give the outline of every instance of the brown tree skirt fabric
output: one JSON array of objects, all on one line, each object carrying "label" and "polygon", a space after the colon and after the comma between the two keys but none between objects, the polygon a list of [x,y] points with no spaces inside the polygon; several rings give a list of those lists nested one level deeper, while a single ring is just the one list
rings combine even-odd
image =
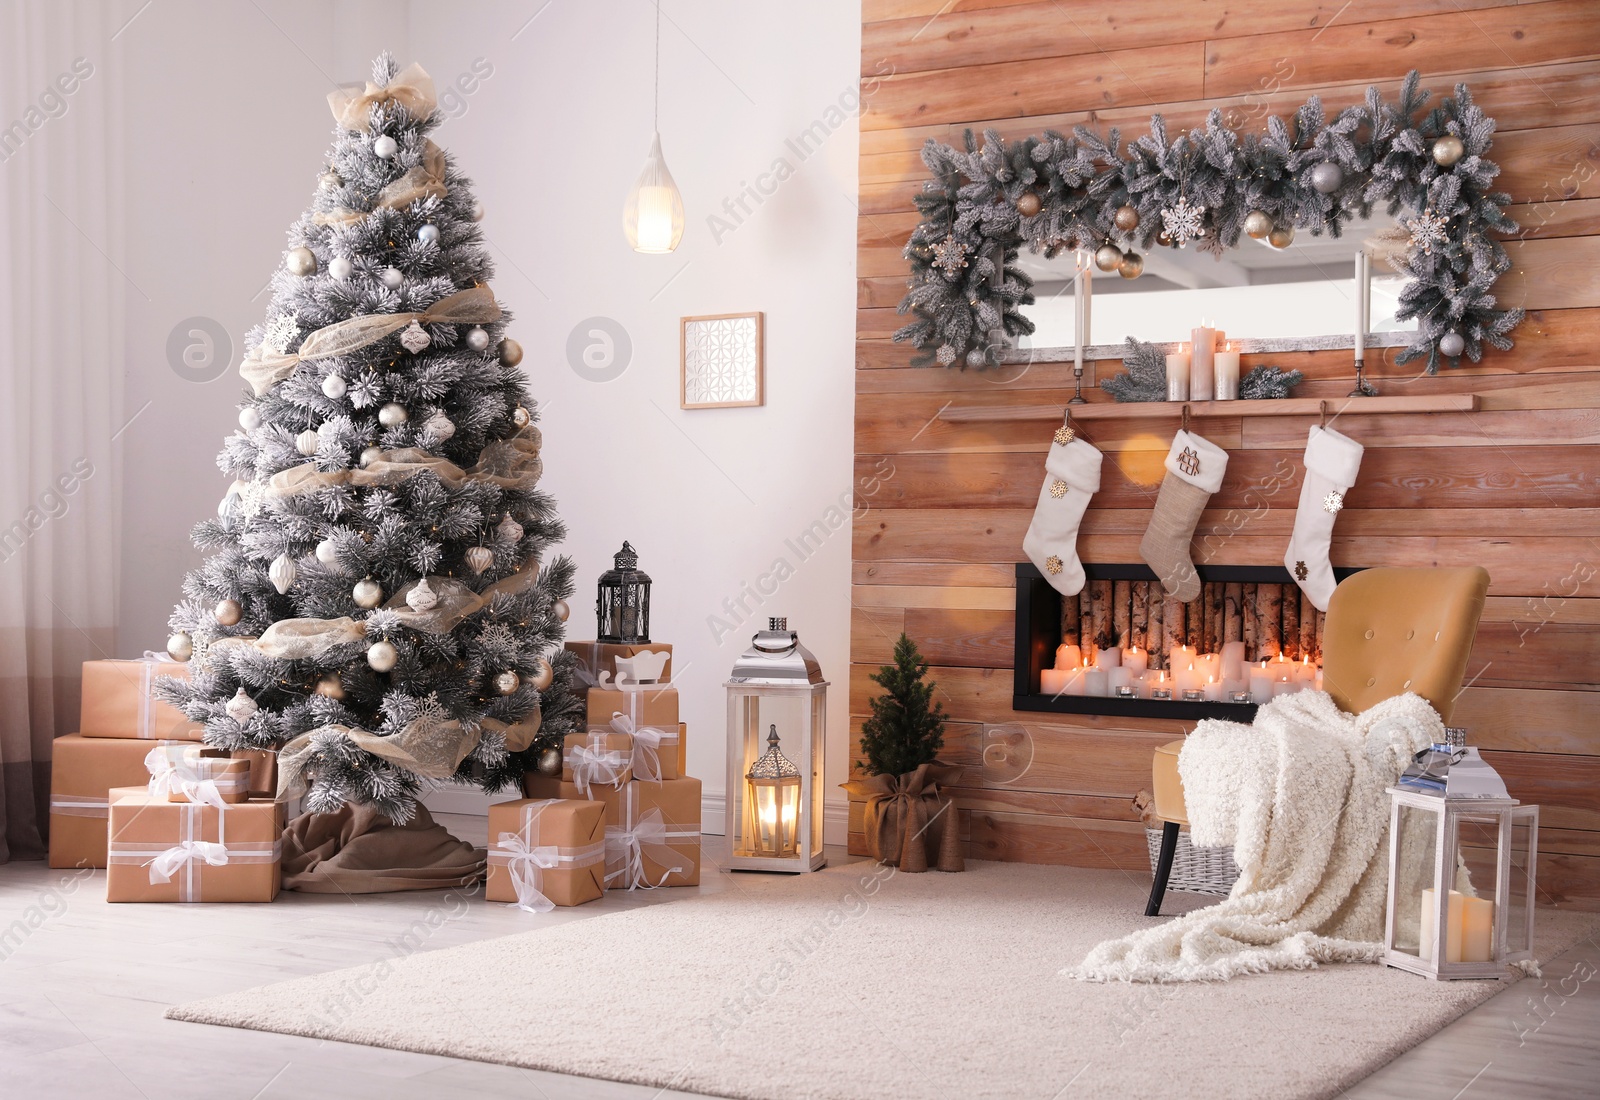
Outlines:
[{"label": "brown tree skirt fabric", "polygon": [[419,804],[413,819],[401,827],[369,808],[346,806],[334,813],[305,813],[288,823],[283,835],[282,886],[286,890],[352,894],[434,889],[468,885],[482,876],[486,865],[485,852],[454,837]]}]

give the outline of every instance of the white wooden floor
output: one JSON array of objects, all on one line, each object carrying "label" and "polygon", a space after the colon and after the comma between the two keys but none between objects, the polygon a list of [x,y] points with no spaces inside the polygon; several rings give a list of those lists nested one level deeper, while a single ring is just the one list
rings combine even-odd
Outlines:
[{"label": "white wooden floor", "polygon": [[[682,899],[689,890],[607,894],[600,902],[535,918],[462,891],[344,897],[287,893],[269,906],[108,906],[103,899],[103,872],[73,873],[28,862],[0,866],[0,1098],[162,1098],[372,1098],[382,1100],[525,1097],[535,1100],[630,1100],[686,1094],[481,1063],[256,1032],[165,1021],[166,1005],[279,980],[522,931],[534,926]],[[1545,982],[1524,980],[1346,1093],[1355,1100],[1600,1096],[1600,948],[1591,941],[1547,965]],[[702,891],[724,889],[727,876],[717,872],[722,838],[708,836]],[[484,843],[484,818],[438,815],[462,839]],[[842,850],[829,850],[830,861],[849,860]]]}]

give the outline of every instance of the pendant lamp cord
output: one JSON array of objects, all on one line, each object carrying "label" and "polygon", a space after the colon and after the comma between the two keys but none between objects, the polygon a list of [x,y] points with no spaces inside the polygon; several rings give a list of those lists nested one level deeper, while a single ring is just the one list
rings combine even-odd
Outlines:
[{"label": "pendant lamp cord", "polygon": [[653,131],[659,131],[658,119],[659,115],[659,54],[660,32],[660,0],[656,0],[655,4],[656,14],[655,37],[654,87],[653,100]]}]

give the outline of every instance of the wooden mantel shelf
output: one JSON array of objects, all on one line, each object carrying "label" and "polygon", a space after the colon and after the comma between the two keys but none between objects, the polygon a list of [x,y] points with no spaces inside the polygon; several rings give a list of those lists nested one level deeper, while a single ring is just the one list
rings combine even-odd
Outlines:
[{"label": "wooden mantel shelf", "polygon": [[1121,419],[1142,417],[1181,416],[1186,407],[1192,418],[1318,415],[1325,411],[1330,417],[1342,414],[1458,412],[1472,412],[1478,409],[1478,396],[1471,393],[1393,396],[1271,399],[1180,402],[1095,402],[1076,405],[982,406],[947,406],[937,415],[946,422],[974,422],[1061,421],[1065,410],[1076,420]]}]

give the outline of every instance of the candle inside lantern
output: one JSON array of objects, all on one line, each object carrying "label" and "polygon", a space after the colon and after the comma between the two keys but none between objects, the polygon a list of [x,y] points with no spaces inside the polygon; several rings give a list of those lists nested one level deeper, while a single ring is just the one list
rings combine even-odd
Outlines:
[{"label": "candle inside lantern", "polygon": [[[1418,943],[1418,958],[1429,961],[1434,960],[1437,943],[1437,928],[1438,908],[1435,888],[1429,887],[1421,891],[1420,925]],[[1462,962],[1463,902],[1467,899],[1459,892],[1451,889],[1447,903],[1444,962]]]},{"label": "candle inside lantern", "polygon": [[1465,897],[1462,903],[1461,957],[1464,962],[1490,962],[1493,956],[1494,902],[1489,898]]},{"label": "candle inside lantern", "polygon": [[1139,649],[1136,645],[1122,653],[1121,661],[1122,667],[1142,672],[1147,669],[1149,656],[1148,651]]},{"label": "candle inside lantern", "polygon": [[1214,357],[1217,331],[1203,323],[1192,331],[1191,358],[1189,376],[1189,398],[1196,401],[1212,399],[1215,391]]},{"label": "candle inside lantern", "polygon": [[1215,397],[1219,400],[1232,400],[1238,397],[1240,370],[1240,352],[1231,349],[1231,345],[1225,345],[1223,349],[1214,353]]},{"label": "candle inside lantern", "polygon": [[1183,349],[1183,345],[1179,345],[1179,351],[1165,355],[1167,378],[1167,401],[1187,401],[1190,395],[1191,355]]}]

